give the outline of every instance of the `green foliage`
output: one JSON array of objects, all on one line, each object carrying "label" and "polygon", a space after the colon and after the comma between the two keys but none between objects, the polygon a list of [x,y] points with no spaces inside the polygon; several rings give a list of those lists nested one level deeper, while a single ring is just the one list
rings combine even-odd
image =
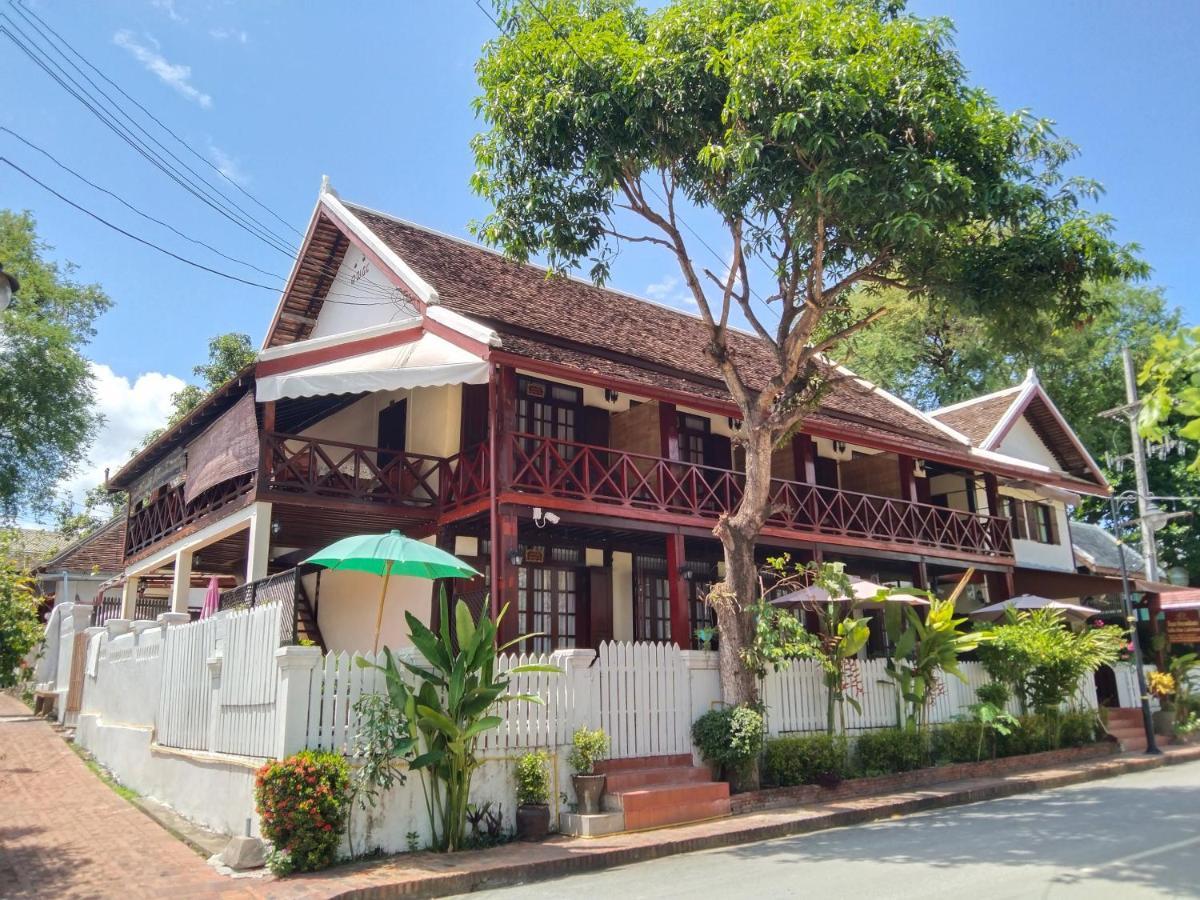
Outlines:
[{"label": "green foliage", "polygon": [[595,763],[606,759],[610,748],[609,738],[601,727],[591,731],[585,727],[581,727],[572,734],[572,746],[568,756],[568,764],[576,774],[593,774]]},{"label": "green foliage", "polygon": [[341,754],[312,751],[303,751],[286,759],[268,762],[257,771],[255,796],[261,832],[274,846],[268,862],[274,872],[281,875],[325,868],[334,862],[341,835],[346,823],[351,802],[349,765]]},{"label": "green foliage", "polygon": [[978,648],[980,659],[991,678],[1007,685],[1025,709],[1052,714],[1075,696],[1081,679],[1101,666],[1116,662],[1126,641],[1122,630],[1116,626],[1070,631],[1058,610],[1048,608],[1020,612],[1009,610],[1003,623],[991,629],[992,638]]},{"label": "green foliage", "polygon": [[771,605],[765,598],[761,598],[751,610],[754,624],[751,643],[742,649],[741,658],[743,665],[761,679],[766,675],[769,668],[778,671],[785,669],[793,660],[820,657],[821,649],[819,637],[807,631],[798,616],[788,610]]},{"label": "green foliage", "polygon": [[548,803],[550,788],[549,758],[543,750],[524,754],[518,760],[516,765],[517,801],[519,805],[543,805]]},{"label": "green foliage", "polygon": [[854,743],[855,769],[864,776],[874,776],[911,771],[927,764],[928,756],[927,735],[914,728],[895,728],[861,732]]},{"label": "green foliage", "polygon": [[[481,764],[476,752],[480,735],[499,726],[503,720],[487,712],[494,704],[518,700],[541,703],[540,697],[507,693],[511,675],[535,671],[562,671],[556,667],[537,665],[514,666],[502,674],[496,671],[496,626],[486,614],[486,603],[477,621],[473,619],[469,607],[460,599],[455,610],[457,645],[451,636],[445,591],[440,595],[440,632],[433,632],[411,613],[405,613],[412,643],[425,659],[424,667],[400,661],[385,647],[385,664],[377,667],[360,657],[359,665],[379,668],[384,672],[388,698],[404,723],[405,739],[396,745],[398,753],[415,754],[407,766],[420,777],[435,850],[452,851],[463,848],[472,775]],[[410,686],[408,676],[415,676],[415,686]]]},{"label": "green foliage", "polygon": [[808,784],[833,785],[849,776],[848,757],[848,741],[844,735],[814,734],[810,735],[773,738],[765,742],[763,758],[763,782],[768,785],[781,787]]},{"label": "green foliage", "polygon": [[37,646],[43,637],[44,628],[38,616],[38,599],[34,592],[34,582],[24,575],[11,555],[4,533],[0,531],[0,688],[10,687],[29,678],[29,673],[21,670],[26,657]]},{"label": "green foliage", "polygon": [[1011,692],[1007,685],[999,681],[989,681],[977,689],[976,694],[978,701],[1002,708],[1006,707],[1011,696]]},{"label": "green foliage", "polygon": [[903,721],[898,723],[907,728],[921,728],[925,726],[929,707],[943,673],[966,681],[958,666],[959,656],[973,650],[989,638],[986,632],[959,631],[959,626],[968,620],[954,617],[954,601],[931,597],[931,604],[923,615],[911,606],[894,603],[885,603],[885,628],[894,649],[887,662],[886,673],[895,685],[898,697],[903,704]]},{"label": "green foliage", "polygon": [[94,335],[94,322],[111,304],[99,285],[84,285],[73,280],[76,268],[72,263],[58,264],[50,259],[52,248],[38,239],[33,215],[0,210],[0,259],[6,271],[20,278],[20,288],[9,308],[0,315],[0,469],[0,520],[10,519],[22,508],[41,513],[51,511],[56,484],[75,470],[101,421],[94,402],[93,375],[83,350]]},{"label": "green foliage", "polygon": [[725,773],[736,776],[751,766],[762,750],[765,724],[761,713],[758,709],[745,705],[709,710],[692,724],[692,738],[702,757],[711,764],[719,767]]},{"label": "green foliage", "polygon": [[1185,723],[1189,718],[1194,708],[1200,700],[1194,687],[1192,680],[1200,669],[1200,654],[1186,653],[1171,657],[1168,662],[1168,671],[1175,681],[1175,709],[1177,725]]},{"label": "green foliage", "polygon": [[400,710],[393,706],[385,694],[369,693],[360,697],[353,706],[357,724],[350,758],[357,764],[353,771],[352,782],[353,794],[363,809],[377,804],[380,795],[397,784],[404,785],[407,777],[402,766],[402,761],[412,756],[413,746],[408,737],[408,729]]},{"label": "green foliage", "polygon": [[975,760],[983,759],[985,745],[990,751],[991,755],[995,756],[995,743],[997,736],[1008,736],[1019,725],[1019,721],[1002,706],[984,701],[969,705],[968,709],[974,725],[978,728],[979,737]]}]

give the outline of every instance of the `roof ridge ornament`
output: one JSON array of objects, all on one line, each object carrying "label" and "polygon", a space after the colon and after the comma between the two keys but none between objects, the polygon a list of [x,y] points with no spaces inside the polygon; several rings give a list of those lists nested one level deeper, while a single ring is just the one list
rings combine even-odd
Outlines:
[{"label": "roof ridge ornament", "polygon": [[1025,378],[1025,384],[1039,384],[1040,382],[1034,367],[1030,366],[1027,370]]},{"label": "roof ridge ornament", "polygon": [[327,174],[322,174],[319,194],[323,196],[328,195],[338,199],[339,195],[337,192],[331,185],[329,177]]}]

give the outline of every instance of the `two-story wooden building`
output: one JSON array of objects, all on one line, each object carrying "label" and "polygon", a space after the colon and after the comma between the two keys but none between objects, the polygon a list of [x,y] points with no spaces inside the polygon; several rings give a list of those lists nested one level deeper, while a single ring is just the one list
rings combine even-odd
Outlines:
[{"label": "two-story wooden building", "polygon": [[[194,572],[235,574],[253,584],[289,571],[311,551],[348,534],[395,528],[446,547],[487,573],[481,583],[456,585],[459,594],[511,606],[506,629],[545,632],[536,647],[595,646],[604,639],[671,640],[687,648],[708,614],[701,597],[720,572],[720,548],[710,530],[718,515],[736,505],[741,489],[737,410],[704,353],[706,327],[692,315],[506,259],[486,249],[347,202],[324,188],[257,362],[129,462],[110,482],[131,495],[125,549],[126,596],[134,597],[139,578],[173,572],[178,607]],[[1057,545],[1070,554],[1065,503],[1078,494],[1104,494],[1109,487],[1045,398],[1026,403],[998,442],[972,431],[961,408],[926,415],[864,380],[841,379],[793,440],[775,453],[775,510],[762,536],[763,554],[787,549],[800,558],[844,559],[850,571],[886,582],[937,587],[976,569],[979,599],[1010,596],[1017,564],[1044,565]],[[309,630],[330,647],[356,649],[370,643],[377,583],[370,575],[328,573],[278,576],[303,585],[297,602]],[[403,610],[431,616],[430,585],[397,578],[387,604],[383,638],[394,646],[404,642]],[[735,348],[743,360],[761,359],[765,379],[771,360],[754,336],[741,334]]]}]

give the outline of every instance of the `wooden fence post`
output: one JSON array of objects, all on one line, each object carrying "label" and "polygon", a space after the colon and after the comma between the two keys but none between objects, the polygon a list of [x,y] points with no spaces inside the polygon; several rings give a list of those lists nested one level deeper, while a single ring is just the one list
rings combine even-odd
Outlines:
[{"label": "wooden fence post", "polygon": [[322,656],[320,648],[293,645],[280,647],[275,651],[279,680],[276,698],[277,710],[276,724],[277,730],[274,753],[277,758],[284,758],[303,749],[307,743],[311,682]]}]

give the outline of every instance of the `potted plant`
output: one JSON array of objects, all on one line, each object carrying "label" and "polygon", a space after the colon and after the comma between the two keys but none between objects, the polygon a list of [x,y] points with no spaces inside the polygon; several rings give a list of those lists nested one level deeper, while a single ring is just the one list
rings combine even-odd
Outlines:
[{"label": "potted plant", "polygon": [[1160,709],[1152,714],[1154,731],[1158,734],[1168,736],[1174,734],[1175,714],[1173,703],[1176,692],[1176,683],[1174,677],[1166,672],[1156,671],[1149,673],[1148,684],[1149,692],[1160,701]]},{"label": "potted plant", "polygon": [[603,774],[595,774],[595,764],[607,758],[609,747],[609,739],[603,729],[590,730],[586,728],[580,728],[574,732],[572,739],[572,748],[568,757],[568,762],[574,772],[572,779],[580,814],[592,815],[600,813],[600,800],[603,794],[607,776]]},{"label": "potted plant", "polygon": [[545,837],[549,830],[550,818],[549,799],[549,759],[544,751],[528,752],[519,758],[516,765],[517,797],[518,806],[516,816],[517,835],[519,840],[539,840]]}]

